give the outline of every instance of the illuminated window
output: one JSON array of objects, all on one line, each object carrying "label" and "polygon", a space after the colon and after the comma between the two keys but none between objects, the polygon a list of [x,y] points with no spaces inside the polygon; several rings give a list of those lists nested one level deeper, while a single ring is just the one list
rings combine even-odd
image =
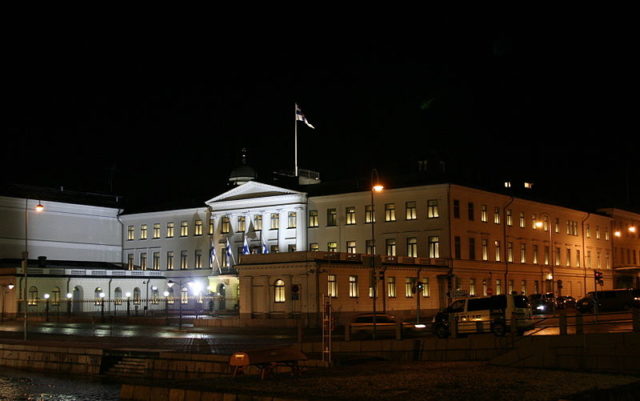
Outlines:
[{"label": "illuminated window", "polygon": [[175,298],[174,289],[172,288],[168,288],[167,293],[168,291],[167,299],[166,299],[168,304],[172,304],[172,306],[175,302]]},{"label": "illuminated window", "polygon": [[481,242],[481,250],[482,254],[481,256],[483,261],[488,261],[488,240],[486,239],[482,239]]},{"label": "illuminated window", "polygon": [[560,266],[561,262],[561,248],[557,247],[555,249],[555,263],[553,263],[557,266]]},{"label": "illuminated window", "polygon": [[314,252],[319,251],[319,244],[317,243],[311,243],[310,246],[310,251]]},{"label": "illuminated window", "polygon": [[246,220],[245,216],[238,216],[237,221],[237,232],[245,232],[246,230]]},{"label": "illuminated window", "polygon": [[231,227],[230,218],[226,216],[225,216],[221,218],[221,233],[223,234],[227,234],[231,232]]},{"label": "illuminated window", "polygon": [[386,255],[389,256],[396,256],[396,240],[394,239],[387,239],[386,242]]},{"label": "illuminated window", "polygon": [[350,206],[352,207],[346,207],[345,213],[346,221],[346,225],[355,225],[356,223],[356,212],[355,207]]},{"label": "illuminated window", "polygon": [[469,296],[475,296],[476,294],[476,280],[473,278],[472,277],[469,281]]},{"label": "illuminated window", "polygon": [[189,235],[189,226],[187,221],[182,221],[181,224],[180,235],[181,237],[185,237]]},{"label": "illuminated window", "polygon": [[188,304],[189,300],[188,288],[184,287],[181,290],[181,304]]},{"label": "illuminated window", "polygon": [[422,289],[422,296],[425,297],[430,297],[430,287],[429,278],[423,278],[422,281],[423,288]]},{"label": "illuminated window", "polygon": [[133,270],[134,268],[134,255],[132,254],[127,254],[127,266],[128,270]]},{"label": "illuminated window", "polygon": [[337,252],[337,242],[328,242],[327,246],[328,250],[328,252]]},{"label": "illuminated window", "polygon": [[327,226],[336,226],[337,224],[337,210],[334,208],[329,208],[331,209],[327,209]]},{"label": "illuminated window", "polygon": [[121,305],[123,302],[122,295],[122,291],[120,287],[116,287],[114,291],[114,304],[117,305]]},{"label": "illuminated window", "polygon": [[428,237],[429,257],[432,258],[438,258],[440,257],[439,252],[439,236],[430,236]]},{"label": "illuminated window", "polygon": [[571,266],[571,249],[566,249],[566,266]]},{"label": "illuminated window", "polygon": [[279,213],[272,213],[270,219],[270,229],[274,230],[279,229],[279,223],[280,217]]},{"label": "illuminated window", "polygon": [[387,277],[387,296],[390,298],[395,298],[396,296],[396,278],[392,276],[391,277]]},{"label": "illuminated window", "polygon": [[283,303],[286,301],[285,292],[285,284],[283,280],[279,279],[275,281],[274,288],[274,302],[279,303]]},{"label": "illuminated window", "polygon": [[502,294],[502,281],[500,279],[496,279],[496,295],[498,295]]},{"label": "illuminated window", "polygon": [[600,239],[600,230],[599,226],[596,226],[596,239]]},{"label": "illuminated window", "polygon": [[396,221],[395,206],[395,204],[391,203],[387,204],[385,204],[385,221],[388,222],[392,222]]},{"label": "illuminated window", "polygon": [[371,255],[375,254],[375,244],[373,240],[366,240],[366,254]]},{"label": "illuminated window", "polygon": [[332,274],[328,274],[328,282],[327,295],[334,298],[338,296],[338,292],[337,285],[336,276]]},{"label": "illuminated window", "polygon": [[214,223],[214,219],[212,218],[209,219],[208,228],[208,233],[209,235],[213,235],[214,233],[215,227]]},{"label": "illuminated window", "polygon": [[356,241],[347,241],[346,245],[347,253],[352,254],[356,254]]},{"label": "illuminated window", "polygon": [[519,227],[521,228],[525,228],[526,223],[525,220],[525,216],[524,212],[520,212],[519,217]]},{"label": "illuminated window", "polygon": [[500,262],[501,260],[501,245],[500,241],[496,241],[498,240],[494,241],[495,253],[495,260],[496,262]]},{"label": "illuminated window", "polygon": [[28,305],[37,305],[39,299],[38,296],[38,291],[37,287],[33,286],[32,285],[29,289]]},{"label": "illuminated window", "polygon": [[174,252],[172,251],[168,251],[167,254],[167,270],[173,270],[174,268]]},{"label": "illuminated window", "polygon": [[297,226],[297,213],[295,212],[288,212],[288,228],[296,228]]},{"label": "illuminated window", "polygon": [[135,228],[133,225],[129,225],[131,226],[128,226],[128,234],[127,239],[130,240],[134,240],[135,238]]},{"label": "illuminated window", "polygon": [[155,223],[153,227],[153,238],[156,239],[160,238],[161,234],[161,226],[159,223]]},{"label": "illuminated window", "polygon": [[501,222],[500,209],[499,207],[495,207],[494,210],[494,223],[496,224],[500,224]]},{"label": "illuminated window", "polygon": [[481,205],[481,221],[486,223],[487,221],[488,223],[488,210],[487,205]]},{"label": "illuminated window", "polygon": [[136,287],[133,292],[133,301],[134,305],[139,305],[141,302],[141,293],[140,288]]},{"label": "illuminated window", "polygon": [[514,282],[513,280],[509,280],[508,283],[508,294],[512,294],[514,291]]},{"label": "illuminated window", "polygon": [[534,244],[532,250],[532,263],[534,264],[538,264],[538,245]]},{"label": "illuminated window", "polygon": [[591,231],[590,226],[591,225],[587,224],[585,229],[586,231],[586,236],[587,238],[591,238]]},{"label": "illuminated window", "polygon": [[[439,213],[438,200],[428,200],[427,203],[427,218],[431,219],[433,218],[437,218],[439,217]],[[459,214],[459,202],[458,204],[458,216]]]},{"label": "illuminated window", "polygon": [[309,227],[312,228],[318,227],[319,225],[318,211],[316,210],[310,210],[309,213]]},{"label": "illuminated window", "polygon": [[555,219],[554,231],[555,233],[559,233],[560,231],[560,219],[558,218]]},{"label": "illuminated window", "polygon": [[151,290],[151,304],[157,305],[158,303],[159,305],[159,291],[157,287],[153,287]]},{"label": "illuminated window", "polygon": [[140,228],[140,239],[142,240],[146,240],[148,237],[148,227],[146,224],[142,224]]},{"label": "illuminated window", "polygon": [[358,276],[352,275],[350,276],[349,277],[349,297],[352,298],[356,298],[359,296],[358,285]]},{"label": "illuminated window", "polygon": [[195,236],[199,236],[203,235],[203,224],[202,220],[197,220],[195,221],[194,230],[194,234]]},{"label": "illuminated window", "polygon": [[[94,290],[94,304],[100,306],[98,305],[102,305],[104,301],[104,294],[102,290],[102,288],[98,287]],[[103,295],[101,298],[101,294]]]},{"label": "illuminated window", "polygon": [[520,263],[526,263],[526,244],[522,243],[520,245]]},{"label": "illuminated window", "polygon": [[487,296],[488,294],[488,287],[487,280],[482,280],[483,294],[483,296]]},{"label": "illuminated window", "polygon": [[160,268],[160,253],[158,252],[153,252],[152,261],[152,269],[155,270],[159,270]]},{"label": "illuminated window", "polygon": [[549,246],[544,246],[544,265],[549,265],[550,263],[550,250]]},{"label": "illuminated window", "polygon": [[174,236],[174,229],[175,225],[173,222],[169,222],[168,224],[167,222],[167,233],[166,237],[169,238],[173,238]]},{"label": "illuminated window", "polygon": [[365,223],[375,223],[375,217],[374,210],[372,205],[366,205],[365,208]]},{"label": "illuminated window", "polygon": [[146,270],[147,268],[147,254],[145,253],[141,253],[140,256],[140,266],[141,270]]},{"label": "illuminated window", "polygon": [[406,220],[416,220],[417,218],[417,213],[416,202],[414,201],[407,201],[405,205],[405,216]]},{"label": "illuminated window", "polygon": [[407,256],[412,257],[417,257],[417,238],[415,237],[410,237],[408,238],[407,239]]},{"label": "illuminated window", "polygon": [[416,279],[414,278],[405,278],[405,298],[409,298],[413,297],[414,287],[415,289],[415,283]]},{"label": "illuminated window", "polygon": [[506,222],[507,226],[511,227],[513,223],[512,218],[512,211],[511,209],[507,209],[506,212]]},{"label": "illuminated window", "polygon": [[54,287],[51,294],[51,304],[54,305],[59,305],[60,303],[60,288],[58,287]]},{"label": "illuminated window", "polygon": [[195,256],[194,265],[195,269],[201,269],[202,267],[202,250],[196,250],[195,253],[194,258]]},{"label": "illuminated window", "polygon": [[507,242],[507,261],[511,263],[512,263],[514,259],[513,250],[513,242]]},{"label": "illuminated window", "polygon": [[576,250],[576,267],[581,267],[581,255],[580,250]]},{"label": "illuminated window", "polygon": [[188,269],[188,254],[186,250],[182,250],[181,252],[180,259],[180,268],[181,270],[185,270]]}]

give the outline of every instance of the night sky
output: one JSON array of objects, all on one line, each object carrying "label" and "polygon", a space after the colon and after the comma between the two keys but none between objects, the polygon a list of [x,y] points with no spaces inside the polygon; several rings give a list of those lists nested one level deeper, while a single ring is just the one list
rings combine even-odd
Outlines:
[{"label": "night sky", "polygon": [[309,26],[299,19],[295,29],[264,25],[182,28],[166,24],[147,29],[101,28],[29,30],[5,44],[4,102],[2,181],[122,195],[132,207],[188,199],[208,199],[225,190],[228,173],[240,163],[241,148],[247,148],[249,162],[265,182],[274,170],[293,170],[294,101],[298,103],[315,130],[299,125],[299,165],[320,172],[324,181],[367,176],[374,166],[386,177],[415,170],[419,159],[444,160],[451,176],[486,187],[509,178],[535,181],[536,190],[582,208],[618,206],[639,209],[638,124],[637,45],[624,21],[583,18],[474,19],[435,15],[410,21],[392,17],[349,27],[329,21]]}]

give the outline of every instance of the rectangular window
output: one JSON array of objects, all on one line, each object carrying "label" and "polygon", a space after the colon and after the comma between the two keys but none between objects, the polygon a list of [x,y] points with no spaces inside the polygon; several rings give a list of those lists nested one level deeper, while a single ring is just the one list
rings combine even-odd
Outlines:
[{"label": "rectangular window", "polygon": [[567,249],[566,252],[566,265],[567,267],[571,266],[571,249]]},{"label": "rectangular window", "polygon": [[576,250],[576,267],[581,267],[581,255],[580,250]]},{"label": "rectangular window", "polygon": [[469,244],[468,254],[470,260],[475,260],[476,258],[475,239],[476,238],[469,238],[468,244]]},{"label": "rectangular window", "polygon": [[370,240],[366,240],[366,254],[370,255],[374,255],[376,250],[375,251],[375,246],[374,241]]},{"label": "rectangular window", "polygon": [[271,245],[270,248],[270,253],[279,253],[279,245]]},{"label": "rectangular window", "polygon": [[237,232],[243,232],[243,234],[246,230],[246,220],[245,216],[238,216],[237,221]]},{"label": "rectangular window", "polygon": [[600,230],[599,226],[596,226],[596,239],[600,239]]},{"label": "rectangular window", "polygon": [[560,231],[560,219],[556,217],[554,227],[554,231],[555,233],[559,233]]},{"label": "rectangular window", "polygon": [[508,283],[508,294],[513,294],[514,290],[514,282],[513,280],[509,280]]},{"label": "rectangular window", "polygon": [[496,224],[500,224],[501,222],[500,209],[499,207],[495,207],[494,210],[494,223]]},{"label": "rectangular window", "polygon": [[415,278],[405,278],[405,297],[408,298],[414,297],[413,296],[416,280]]},{"label": "rectangular window", "polygon": [[549,265],[550,263],[550,251],[549,246],[544,246],[544,265]]},{"label": "rectangular window", "polygon": [[522,243],[520,245],[520,263],[526,263],[526,244]]},{"label": "rectangular window", "polygon": [[394,239],[386,239],[386,255],[389,256],[396,256],[396,240]]},{"label": "rectangular window", "polygon": [[310,246],[310,251],[315,252],[319,251],[319,244],[317,243],[311,243]]},{"label": "rectangular window", "polygon": [[145,253],[141,253],[140,256],[140,266],[141,270],[146,270],[147,268],[147,254]]},{"label": "rectangular window", "polygon": [[521,293],[522,295],[526,295],[527,293],[527,284],[526,280],[521,280]]},{"label": "rectangular window", "polygon": [[202,250],[196,250],[195,252],[194,259],[195,257],[194,264],[195,269],[201,269],[202,267]]},{"label": "rectangular window", "polygon": [[296,228],[297,226],[297,212],[288,212],[288,227],[289,229]]},{"label": "rectangular window", "polygon": [[148,237],[148,227],[146,224],[142,224],[140,230],[140,239],[142,240],[146,240]]},{"label": "rectangular window", "polygon": [[481,221],[486,223],[487,221],[488,223],[488,209],[487,205],[481,205]]},{"label": "rectangular window", "polygon": [[160,238],[161,234],[161,226],[159,223],[155,223],[153,227],[153,238],[156,239]]},{"label": "rectangular window", "polygon": [[488,241],[487,239],[483,239],[481,240],[482,254],[482,260],[484,261],[488,261]]},{"label": "rectangular window", "polygon": [[358,285],[358,276],[354,275],[350,275],[352,276],[349,276],[349,297],[352,298],[356,298],[359,296]]},{"label": "rectangular window", "polygon": [[263,216],[261,215],[257,215],[255,216],[254,217],[254,231],[261,231],[263,228]]},{"label": "rectangular window", "polygon": [[337,224],[337,209],[333,208],[329,208],[331,209],[327,209],[327,226],[336,226]]},{"label": "rectangular window", "polygon": [[513,242],[507,242],[507,261],[511,263],[513,262]]},{"label": "rectangular window", "polygon": [[533,245],[532,254],[532,255],[533,261],[532,259],[533,264],[538,264],[538,245]]},{"label": "rectangular window", "polygon": [[327,246],[328,250],[328,252],[337,252],[337,242],[328,242]]},{"label": "rectangular window", "polygon": [[500,262],[501,260],[501,255],[502,251],[501,250],[501,245],[500,241],[496,241],[498,240],[494,241],[495,251],[495,260],[496,262]]},{"label": "rectangular window", "polygon": [[225,216],[221,218],[221,233],[223,234],[227,234],[231,232],[231,227],[230,218],[227,216]]},{"label": "rectangular window", "polygon": [[173,270],[174,268],[174,252],[172,251],[168,251],[167,254],[167,270]]},{"label": "rectangular window", "polygon": [[160,268],[160,253],[158,252],[153,252],[152,267],[153,270],[159,270]]},{"label": "rectangular window", "polygon": [[507,226],[511,227],[513,225],[512,216],[512,211],[511,209],[507,209],[506,212],[506,222]]},{"label": "rectangular window", "polygon": [[209,220],[208,225],[208,233],[209,235],[213,235],[214,233],[214,220],[212,216]]},{"label": "rectangular window", "polygon": [[181,224],[180,236],[183,237],[187,237],[189,234],[189,229],[188,222],[186,221],[182,221]]},{"label": "rectangular window", "polygon": [[356,248],[356,241],[347,241],[346,245],[347,251],[347,253],[351,254],[355,254],[357,253]]},{"label": "rectangular window", "polygon": [[203,222],[200,220],[196,220],[195,222],[194,231],[194,235],[197,236],[201,236],[203,233]]},{"label": "rectangular window", "polygon": [[387,277],[387,296],[390,298],[395,298],[396,296],[396,281],[395,277],[391,276],[392,277]]},{"label": "rectangular window", "polygon": [[455,259],[461,259],[461,239],[459,236],[455,236],[454,239],[454,255]]},{"label": "rectangular window", "polygon": [[557,247],[555,249],[555,263],[553,263],[557,266],[560,266],[561,262],[561,248]]},{"label": "rectangular window", "polygon": [[185,270],[188,269],[188,254],[186,250],[182,250],[184,251],[181,251],[180,260],[180,268],[181,270]]},{"label": "rectangular window", "polygon": [[468,217],[469,221],[474,221],[475,217],[474,207],[474,203],[472,202],[468,202]]},{"label": "rectangular window", "polygon": [[130,240],[135,240],[135,226],[129,224],[127,233],[128,231],[127,239]]},{"label": "rectangular window", "polygon": [[482,291],[483,296],[487,296],[488,294],[488,287],[487,280],[482,280],[483,293]]},{"label": "rectangular window", "polygon": [[279,213],[272,213],[271,215],[270,222],[271,224],[270,229],[274,230],[279,229],[279,221],[280,217]]},{"label": "rectangular window", "polygon": [[591,235],[590,224],[587,224],[585,229],[586,231],[586,236],[587,238],[591,238]]},{"label": "rectangular window", "polygon": [[423,278],[422,281],[422,296],[425,297],[429,297],[430,295],[430,287],[429,278]]},{"label": "rectangular window", "polygon": [[409,237],[408,239],[407,237],[407,256],[412,257],[417,257],[417,238],[413,237]]},{"label": "rectangular window", "polygon": [[460,218],[460,201],[458,200],[453,200],[453,212],[454,218]]},{"label": "rectangular window", "polygon": [[336,275],[330,274],[328,276],[328,282],[327,295],[335,299],[338,295],[337,283],[336,279]]},{"label": "rectangular window", "polygon": [[346,207],[345,213],[346,219],[346,225],[355,225],[356,223],[356,212],[355,207]]},{"label": "rectangular window", "polygon": [[365,208],[365,223],[375,223],[375,218],[374,209],[372,205],[366,205]]},{"label": "rectangular window", "polygon": [[309,213],[309,227],[311,228],[315,228],[319,227],[318,211],[316,210],[310,210]]},{"label": "rectangular window", "polygon": [[395,203],[388,203],[390,204],[385,204],[385,222],[392,222],[396,221],[395,207]]},{"label": "rectangular window", "polygon": [[476,294],[476,280],[473,278],[472,277],[469,281],[469,296],[475,296]]},{"label": "rectangular window", "polygon": [[432,258],[438,258],[440,257],[439,252],[439,236],[430,236],[428,237],[429,257]]},{"label": "rectangular window", "polygon": [[501,295],[502,293],[502,281],[499,279],[497,279],[496,282],[496,295]]},{"label": "rectangular window", "polygon": [[132,254],[128,254],[127,257],[127,264],[128,270],[133,270],[134,268],[134,255]]},{"label": "rectangular window", "polygon": [[534,294],[538,294],[540,293],[540,289],[539,282],[538,280],[534,280]]},{"label": "rectangular window", "polygon": [[427,218],[431,219],[433,218],[437,218],[439,217],[439,213],[438,200],[428,200],[427,203]]},{"label": "rectangular window", "polygon": [[405,203],[405,216],[406,220],[415,220],[417,219],[417,215],[416,202],[414,201],[409,201]]},{"label": "rectangular window", "polygon": [[519,217],[519,227],[521,228],[525,228],[526,225],[525,216],[524,212],[520,212]]}]

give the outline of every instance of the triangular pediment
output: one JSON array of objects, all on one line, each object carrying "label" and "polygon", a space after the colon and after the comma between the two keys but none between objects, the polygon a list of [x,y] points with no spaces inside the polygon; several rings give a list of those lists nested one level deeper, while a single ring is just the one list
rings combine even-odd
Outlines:
[{"label": "triangular pediment", "polygon": [[288,195],[305,195],[304,193],[288,189],[275,186],[254,181],[250,181],[221,194],[207,201],[206,204],[210,205],[214,203],[261,198]]}]

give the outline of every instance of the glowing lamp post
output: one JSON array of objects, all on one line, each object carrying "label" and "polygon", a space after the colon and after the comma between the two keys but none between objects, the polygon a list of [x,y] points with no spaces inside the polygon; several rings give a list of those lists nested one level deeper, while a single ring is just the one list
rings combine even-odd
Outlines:
[{"label": "glowing lamp post", "polygon": [[[373,169],[371,173],[371,261],[372,275],[371,284],[372,288],[373,316],[373,331],[372,336],[375,341],[376,335],[376,321],[377,299],[377,274],[375,264],[375,252],[376,248],[375,239],[375,211],[374,194],[383,192],[384,187],[379,182],[379,178],[377,170]],[[384,281],[382,284],[384,289]]]},{"label": "glowing lamp post", "polygon": [[[24,229],[25,239],[22,263],[23,277],[24,275],[23,286],[23,306],[24,310],[23,313],[24,317],[23,328],[23,338],[25,342],[28,337],[28,287],[27,283],[28,279],[28,209],[29,198],[25,199],[24,218]],[[34,209],[38,214],[44,210],[44,206],[39,202]]]},{"label": "glowing lamp post", "polygon": [[2,294],[2,314],[1,312],[0,322],[4,322],[5,310],[5,294],[10,291],[14,288],[14,283],[10,283],[5,286],[1,286]]},{"label": "glowing lamp post", "polygon": [[130,304],[131,294],[130,292],[126,292],[125,295],[127,299],[127,317],[131,316],[130,315]]},{"label": "glowing lamp post", "polygon": [[48,322],[49,322],[49,302],[50,294],[46,293],[43,296],[45,300],[45,321]]},{"label": "glowing lamp post", "polygon": [[68,293],[66,294],[67,304],[67,315],[70,316],[71,314],[71,310],[72,300],[73,294],[72,293]]}]

